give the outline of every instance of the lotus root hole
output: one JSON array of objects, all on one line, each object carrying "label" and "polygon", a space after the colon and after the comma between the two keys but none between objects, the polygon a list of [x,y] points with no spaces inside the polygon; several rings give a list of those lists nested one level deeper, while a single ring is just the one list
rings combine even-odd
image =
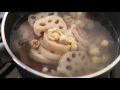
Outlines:
[{"label": "lotus root hole", "polygon": [[71,59],[69,58],[66,59],[68,60],[66,61],[71,62]]},{"label": "lotus root hole", "polygon": [[38,54],[41,54],[39,51]]},{"label": "lotus root hole", "polygon": [[38,25],[42,26],[46,26],[46,24],[45,23],[41,23]]},{"label": "lotus root hole", "polygon": [[69,65],[67,66],[66,67],[67,70],[72,70],[72,66]]},{"label": "lotus root hole", "polygon": [[53,21],[50,19],[47,21],[50,23]]},{"label": "lotus root hole", "polygon": [[75,52],[74,54],[73,52],[72,57],[75,58],[76,56]]},{"label": "lotus root hole", "polygon": [[63,27],[61,26],[59,26],[59,29],[63,29]]},{"label": "lotus root hole", "polygon": [[57,20],[56,19],[55,24],[58,24],[59,22],[59,20]]},{"label": "lotus root hole", "polygon": [[56,52],[50,51],[51,53],[55,53]]},{"label": "lotus root hole", "polygon": [[54,15],[54,13],[49,13],[48,16]]},{"label": "lotus root hole", "polygon": [[40,32],[41,37],[43,38],[44,32],[43,30],[42,32]]},{"label": "lotus root hole", "polygon": [[32,19],[36,19],[36,16],[31,16]]}]

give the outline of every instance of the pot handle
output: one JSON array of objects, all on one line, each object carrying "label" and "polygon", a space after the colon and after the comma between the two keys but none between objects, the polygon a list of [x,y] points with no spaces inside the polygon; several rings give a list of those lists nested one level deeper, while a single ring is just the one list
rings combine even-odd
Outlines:
[{"label": "pot handle", "polygon": [[6,50],[3,43],[1,41],[0,46],[0,67],[1,67],[5,64],[9,62],[13,61],[11,57]]}]

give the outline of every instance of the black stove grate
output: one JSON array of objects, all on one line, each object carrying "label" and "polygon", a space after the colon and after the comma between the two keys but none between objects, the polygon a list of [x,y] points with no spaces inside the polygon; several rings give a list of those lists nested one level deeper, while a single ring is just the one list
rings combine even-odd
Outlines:
[{"label": "black stove grate", "polygon": [[[9,62],[3,63],[1,59],[1,55],[0,58],[0,78],[3,78],[7,76],[15,67],[13,63],[14,62]],[[1,33],[1,23],[0,26],[0,44],[2,42]],[[3,19],[0,19],[0,23],[2,20]]]}]

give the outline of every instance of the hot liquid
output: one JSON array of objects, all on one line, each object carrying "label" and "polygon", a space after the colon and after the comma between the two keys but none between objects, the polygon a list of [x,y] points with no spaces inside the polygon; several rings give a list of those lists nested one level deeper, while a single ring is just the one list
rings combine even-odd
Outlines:
[{"label": "hot liquid", "polygon": [[[40,37],[35,34],[33,28],[30,24],[31,23],[27,21],[21,24],[21,26],[16,30],[13,29],[12,33],[11,31],[10,44],[11,48],[14,53],[23,63],[32,68],[40,72],[51,75],[56,76],[73,76],[71,77],[77,76],[81,76],[90,74],[98,71],[104,68],[112,62],[115,58],[117,53],[116,51],[116,47],[117,47],[116,43],[113,39],[109,31],[110,30],[107,30],[105,26],[103,26],[100,22],[96,21],[91,18],[86,17],[86,14],[88,15],[88,13],[84,13],[80,16],[79,15],[81,14],[77,13],[78,17],[75,16],[75,13],[65,12],[63,13],[61,12],[57,14],[60,17],[64,20],[67,26],[67,30],[70,29],[73,24],[75,24],[77,27],[77,35],[73,32],[75,34],[72,34],[74,38],[77,43],[77,50],[71,51],[73,50],[68,51],[68,52],[72,52],[72,54],[67,54],[69,55],[65,56],[67,52],[60,54],[61,55],[57,63],[53,64],[49,63],[38,62],[35,60],[31,59],[30,55],[29,54],[31,49],[30,42],[35,39],[39,40],[41,37],[43,40],[44,36],[42,32],[42,34]],[[53,51],[49,50],[53,54],[57,52],[55,51]],[[54,42],[61,44],[60,42],[56,41]],[[43,48],[47,49],[49,49],[45,47],[41,45]],[[46,55],[42,55],[46,58],[48,59],[50,59],[44,56]],[[32,19],[35,19],[35,17],[32,17]],[[78,35],[81,37],[76,37]],[[34,49],[37,50],[38,50],[38,48]],[[38,53],[41,54],[41,52]],[[68,31],[67,34],[69,33]]]}]

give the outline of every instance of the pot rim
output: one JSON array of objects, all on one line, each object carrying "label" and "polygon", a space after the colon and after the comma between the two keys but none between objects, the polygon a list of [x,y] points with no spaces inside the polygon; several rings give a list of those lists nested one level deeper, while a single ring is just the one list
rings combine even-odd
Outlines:
[{"label": "pot rim", "polygon": [[5,47],[7,51],[11,56],[12,58],[15,62],[16,63],[21,67],[29,72],[31,72],[31,73],[44,78],[92,78],[96,77],[105,73],[113,68],[114,68],[114,65],[115,67],[120,60],[120,55],[109,65],[103,69],[97,72],[87,75],[76,77],[59,77],[45,74],[35,70],[29,67],[20,61],[13,53],[10,49],[8,45],[6,40],[4,27],[5,25],[6,19],[8,15],[10,12],[5,12],[5,14],[3,18],[1,29],[2,39]]}]

